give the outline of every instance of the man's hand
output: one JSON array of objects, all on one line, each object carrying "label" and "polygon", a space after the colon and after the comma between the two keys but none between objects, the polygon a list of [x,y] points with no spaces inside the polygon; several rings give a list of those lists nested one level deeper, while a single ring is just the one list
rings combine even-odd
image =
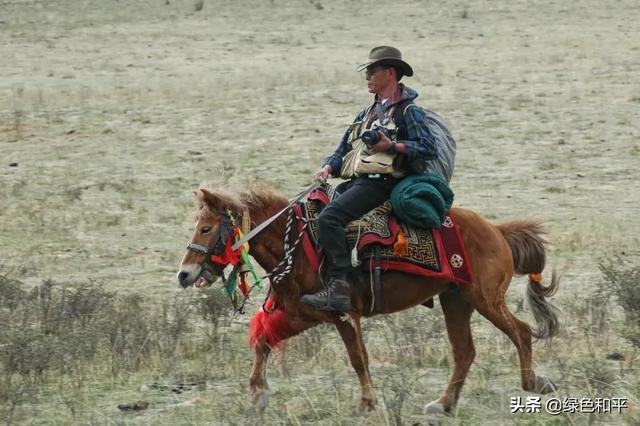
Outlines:
[{"label": "man's hand", "polygon": [[391,141],[385,134],[381,132],[380,135],[380,140],[377,144],[373,145],[370,149],[377,152],[384,152],[388,151],[391,147],[392,143]]},{"label": "man's hand", "polygon": [[326,182],[329,176],[332,171],[332,167],[329,165],[325,165],[325,166],[316,172],[313,177],[314,181],[318,181],[322,183]]}]

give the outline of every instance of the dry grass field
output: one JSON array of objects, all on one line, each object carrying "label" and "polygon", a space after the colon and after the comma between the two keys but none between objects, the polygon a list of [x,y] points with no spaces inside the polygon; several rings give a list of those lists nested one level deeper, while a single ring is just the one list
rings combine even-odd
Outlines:
[{"label": "dry grass field", "polygon": [[[363,76],[354,71],[375,44],[398,46],[417,74],[405,82],[422,94],[418,102],[447,116],[459,144],[453,184],[457,204],[497,221],[520,217],[544,217],[548,222],[551,264],[562,273],[562,287],[553,302],[563,311],[563,331],[549,344],[534,344],[534,368],[556,380],[559,397],[625,397],[630,405],[622,414],[510,414],[509,397],[529,395],[520,389],[516,350],[507,338],[479,315],[472,317],[478,354],[456,414],[440,420],[443,425],[512,424],[640,424],[640,146],[640,5],[637,0],[515,1],[217,0],[0,0],[0,416],[11,424],[247,424],[400,425],[425,424],[421,406],[441,395],[452,368],[440,306],[365,321],[366,335],[380,408],[374,413],[358,413],[359,387],[337,332],[322,326],[294,339],[271,362],[271,405],[261,418],[252,413],[246,382],[253,357],[246,343],[247,321],[264,296],[253,296],[246,315],[233,317],[220,289],[180,291],[174,276],[192,229],[193,190],[203,183],[218,187],[265,181],[290,196],[306,187],[323,157],[332,151],[347,124],[370,99]],[[523,320],[532,321],[527,311],[519,310],[524,281],[514,278],[508,304]],[[117,405],[148,401],[145,411],[121,411]]]}]

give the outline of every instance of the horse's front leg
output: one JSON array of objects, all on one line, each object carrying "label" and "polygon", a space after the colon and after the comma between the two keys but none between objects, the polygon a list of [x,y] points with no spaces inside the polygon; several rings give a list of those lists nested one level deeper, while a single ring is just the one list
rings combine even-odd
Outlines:
[{"label": "horse's front leg", "polygon": [[269,387],[267,380],[266,373],[267,362],[271,349],[266,342],[267,341],[262,340],[257,342],[254,348],[255,352],[255,356],[249,380],[252,403],[257,412],[262,413],[268,405],[269,401],[268,391]]},{"label": "horse's front leg", "polygon": [[351,363],[358,376],[362,390],[361,407],[364,410],[371,410],[375,409],[376,401],[369,370],[368,363],[368,354],[362,338],[362,332],[360,320],[360,316],[352,313],[342,315],[335,323],[348,352]]},{"label": "horse's front leg", "polygon": [[262,413],[268,405],[269,400],[267,392],[269,388],[266,376],[267,366],[267,360],[272,349],[270,345],[277,345],[281,342],[304,331],[320,323],[318,319],[296,316],[298,317],[292,318],[282,310],[277,310],[271,313],[265,313],[258,318],[254,317],[254,320],[262,322],[261,332],[254,336],[255,340],[255,356],[253,365],[249,380],[250,391],[253,405],[258,413]]}]

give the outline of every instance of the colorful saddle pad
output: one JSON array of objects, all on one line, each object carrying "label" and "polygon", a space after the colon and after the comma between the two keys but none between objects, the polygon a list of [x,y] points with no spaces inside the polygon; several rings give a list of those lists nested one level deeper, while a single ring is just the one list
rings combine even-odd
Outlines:
[{"label": "colorful saddle pad", "polygon": [[[466,284],[470,284],[472,281],[469,263],[458,229],[452,217],[447,215],[441,229],[424,229],[411,227],[399,222],[391,213],[391,203],[387,201],[358,220],[348,224],[348,237],[351,247],[357,245],[362,268],[369,271],[372,267],[374,259],[374,249],[377,245],[380,250],[380,266],[383,271],[394,270]],[[302,241],[305,252],[313,267],[318,271],[322,254],[317,248],[317,225],[315,219],[322,209],[329,201],[329,197],[325,191],[320,188],[310,194],[307,201],[295,206],[297,214],[306,218],[309,224]],[[408,256],[396,256],[393,249],[401,230],[408,242]]]}]

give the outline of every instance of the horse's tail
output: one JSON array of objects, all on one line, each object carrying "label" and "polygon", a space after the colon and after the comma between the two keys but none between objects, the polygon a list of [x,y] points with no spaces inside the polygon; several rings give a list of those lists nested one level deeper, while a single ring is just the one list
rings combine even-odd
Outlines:
[{"label": "horse's tail", "polygon": [[541,221],[531,220],[517,220],[497,225],[511,249],[515,274],[520,275],[528,274],[529,281],[525,294],[525,302],[533,314],[537,327],[532,333],[535,338],[547,339],[556,335],[559,328],[558,309],[545,299],[553,296],[559,287],[559,278],[553,270],[550,284],[546,287],[542,285],[542,272],[545,266],[546,257],[545,248],[546,240],[544,236],[545,232]]}]

